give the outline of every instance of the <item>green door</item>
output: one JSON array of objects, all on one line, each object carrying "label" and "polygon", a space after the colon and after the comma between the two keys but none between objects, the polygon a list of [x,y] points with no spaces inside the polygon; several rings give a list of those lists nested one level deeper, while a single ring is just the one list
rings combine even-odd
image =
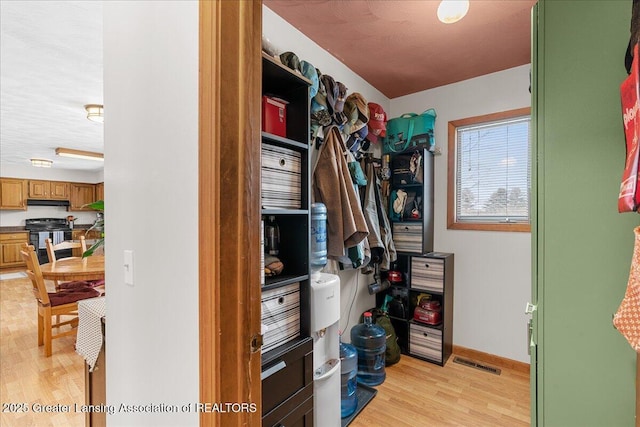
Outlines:
[{"label": "green door", "polygon": [[530,201],[531,216],[532,268],[532,289],[531,301],[527,308],[526,313],[531,315],[529,322],[530,383],[530,390],[531,426],[537,426],[537,416],[538,406],[543,407],[542,402],[543,396],[538,397],[537,377],[538,367],[537,349],[538,315],[537,306],[539,301],[538,294],[538,268],[542,268],[537,261],[537,248],[541,246],[538,242],[538,221],[539,215],[537,215],[539,205],[537,187],[542,186],[543,175],[538,177],[537,161],[537,128],[542,122],[537,95],[540,93],[537,79],[539,75],[537,68],[542,69],[542,56],[538,55],[538,38],[543,32],[543,22],[539,22],[538,16],[540,7],[537,3],[532,9],[531,24],[532,31],[531,46],[532,63],[531,78],[531,130],[532,150],[531,157],[532,161],[531,174],[532,187]]},{"label": "green door", "polygon": [[617,198],[625,155],[619,92],[619,85],[625,77],[624,56],[629,37],[632,0],[582,1],[540,0],[533,13],[532,92],[532,184],[532,303],[538,306],[533,313],[533,342],[531,362],[532,424],[542,426],[611,427],[634,426],[635,390],[635,352],[612,325],[612,317],[621,301],[626,287],[634,241],[633,228],[640,223],[638,214],[618,214]]}]

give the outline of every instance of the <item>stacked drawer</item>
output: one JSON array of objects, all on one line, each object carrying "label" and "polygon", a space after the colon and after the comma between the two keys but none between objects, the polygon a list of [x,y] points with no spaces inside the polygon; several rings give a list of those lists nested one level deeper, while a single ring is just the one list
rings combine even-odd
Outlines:
[{"label": "stacked drawer", "polygon": [[265,353],[274,348],[287,342],[292,340],[300,335],[300,284],[297,282],[289,285],[262,292],[262,307],[261,322],[263,326],[263,341],[262,352]]},{"label": "stacked drawer", "polygon": [[261,201],[263,208],[292,208],[297,209],[301,208],[301,153],[294,150],[264,143],[262,146],[262,159],[261,174],[262,184]]},{"label": "stacked drawer", "polygon": [[441,259],[418,257],[411,257],[411,288],[433,292],[443,292],[444,265],[444,261]]},{"label": "stacked drawer", "polygon": [[393,223],[392,229],[393,239],[396,251],[400,252],[421,253],[423,252],[423,227],[421,223],[413,223],[413,224],[401,222],[399,223]]},{"label": "stacked drawer", "polygon": [[441,363],[442,361],[442,344],[442,330],[431,328],[427,326],[414,323],[410,323],[409,354],[422,357]]}]

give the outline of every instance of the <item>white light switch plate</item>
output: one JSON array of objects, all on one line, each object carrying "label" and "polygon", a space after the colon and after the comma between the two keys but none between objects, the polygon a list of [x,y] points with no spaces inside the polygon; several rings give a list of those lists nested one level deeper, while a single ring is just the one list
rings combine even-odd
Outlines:
[{"label": "white light switch plate", "polygon": [[134,275],[133,268],[133,250],[124,250],[124,280],[125,284],[132,286],[135,284],[133,279]]}]

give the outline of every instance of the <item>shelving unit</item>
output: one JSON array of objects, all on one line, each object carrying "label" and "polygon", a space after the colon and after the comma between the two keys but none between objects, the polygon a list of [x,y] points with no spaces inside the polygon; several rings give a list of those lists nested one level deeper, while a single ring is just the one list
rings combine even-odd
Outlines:
[{"label": "shelving unit", "polygon": [[446,362],[452,351],[453,311],[453,290],[454,254],[433,252],[423,256],[410,256],[409,285],[409,300],[410,314],[419,303],[419,296],[425,294],[432,300],[438,301],[441,309],[439,322],[432,324],[418,321],[412,318],[409,321],[408,354],[436,363],[443,366]]},{"label": "shelving unit", "polygon": [[[425,148],[420,148],[392,154],[390,161],[391,175],[391,191],[403,190],[408,194],[404,209],[400,215],[394,209],[394,197],[389,199],[389,216],[392,223],[393,238],[398,257],[395,269],[403,273],[402,283],[393,283],[389,289],[376,295],[376,306],[381,307],[387,295],[394,297],[388,308],[389,316],[394,327],[402,353],[441,365],[445,364],[452,351],[453,309],[453,284],[454,254],[433,252],[433,217],[434,169],[433,154]],[[426,295],[440,305],[440,322],[414,320],[414,313],[421,295]],[[421,155],[422,173],[418,176],[410,172],[410,158],[417,152]],[[420,213],[416,216],[411,214],[416,207]]]},{"label": "shelving unit", "polygon": [[[444,366],[451,353],[452,348],[454,281],[454,254],[448,253],[432,252],[427,254],[416,256],[400,256],[398,269],[403,272],[404,280],[401,284],[394,285],[386,291],[376,295],[376,304],[379,308],[387,295],[391,295],[395,300],[393,304],[389,304],[389,316],[394,327],[402,353]],[[427,323],[414,320],[414,311],[421,295],[428,295],[431,300],[438,301],[440,306],[440,321],[436,323]],[[404,311],[398,308],[404,306]]]},{"label": "shelving unit", "polygon": [[262,287],[262,321],[269,329],[263,333],[264,338],[262,358],[262,414],[263,426],[290,424],[311,426],[313,422],[313,342],[309,335],[310,291],[310,214],[309,87],[312,82],[263,53],[262,66],[262,95],[286,100],[286,129],[285,136],[261,132],[262,152],[261,180],[262,184],[262,217],[264,224],[272,215],[278,225],[280,237],[278,257],[284,265],[283,271],[278,275],[265,278]]},{"label": "shelving unit", "polygon": [[[433,203],[434,197],[433,164],[433,154],[425,148],[392,154],[391,159],[391,191],[401,190],[407,193],[407,198],[404,210],[399,219],[393,207],[393,199],[390,200],[389,215],[392,225],[392,232],[396,250],[401,254],[423,254],[433,251]],[[419,177],[410,176],[410,174],[401,172],[407,170],[412,155],[417,152],[421,155],[422,173]],[[417,203],[421,217],[417,218],[412,216],[412,211]]]}]

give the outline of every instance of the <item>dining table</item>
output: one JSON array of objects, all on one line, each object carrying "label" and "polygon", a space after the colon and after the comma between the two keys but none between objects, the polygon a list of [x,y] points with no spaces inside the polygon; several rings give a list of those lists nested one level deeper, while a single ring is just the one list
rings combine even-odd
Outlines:
[{"label": "dining table", "polygon": [[94,255],[84,258],[77,257],[65,258],[52,262],[39,265],[44,279],[63,281],[92,280],[104,279],[105,273],[105,264],[104,255]]}]

